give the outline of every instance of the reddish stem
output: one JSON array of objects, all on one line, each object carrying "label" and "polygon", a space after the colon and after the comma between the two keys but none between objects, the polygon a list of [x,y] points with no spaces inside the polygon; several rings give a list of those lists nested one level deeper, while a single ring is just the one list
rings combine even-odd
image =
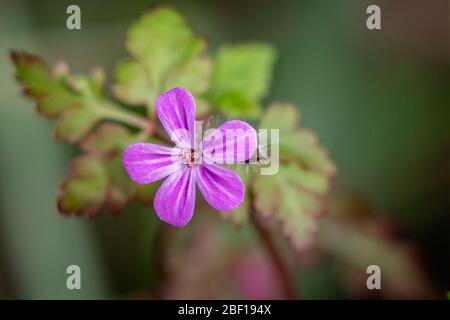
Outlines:
[{"label": "reddish stem", "polygon": [[277,269],[282,288],[283,293],[286,298],[291,300],[302,299],[296,292],[292,285],[292,280],[290,276],[288,268],[284,262],[275,244],[269,231],[266,227],[260,220],[256,209],[253,204],[253,197],[251,197],[251,209],[250,216],[256,230],[263,245],[269,256],[272,261],[274,267]]}]

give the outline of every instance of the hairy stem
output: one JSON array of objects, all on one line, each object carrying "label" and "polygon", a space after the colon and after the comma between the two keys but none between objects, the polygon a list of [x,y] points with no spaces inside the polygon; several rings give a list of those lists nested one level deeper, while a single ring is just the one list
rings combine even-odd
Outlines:
[{"label": "hairy stem", "polygon": [[269,231],[266,227],[260,220],[258,216],[257,211],[253,204],[253,198],[251,195],[250,201],[251,205],[250,216],[254,226],[265,249],[274,266],[279,274],[279,278],[281,282],[283,294],[288,299],[300,299],[292,285],[293,283],[289,271],[280,254],[277,248]]}]

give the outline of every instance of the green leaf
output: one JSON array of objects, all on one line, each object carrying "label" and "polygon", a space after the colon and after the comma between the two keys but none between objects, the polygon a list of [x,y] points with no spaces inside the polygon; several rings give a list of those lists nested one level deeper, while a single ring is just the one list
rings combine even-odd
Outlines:
[{"label": "green leaf", "polygon": [[66,141],[70,143],[73,143],[79,140],[91,129],[98,120],[98,116],[94,109],[87,107],[78,107],[74,108],[70,108],[62,113],[56,125],[55,130],[55,137],[60,140]]},{"label": "green leaf", "polygon": [[210,77],[212,69],[212,63],[210,59],[204,58],[197,58],[192,60],[183,66],[178,68],[174,68],[171,72],[169,72],[164,83],[164,88],[162,91],[167,91],[175,87],[181,87],[186,88],[196,97],[196,113],[198,117],[209,112],[209,103],[200,95],[206,92],[210,84]]},{"label": "green leaf", "polygon": [[[58,204],[60,211],[65,214],[72,214],[88,216],[96,215],[103,209],[113,214],[119,214],[131,200],[136,199],[144,205],[149,205],[156,190],[157,184],[143,185],[137,185],[127,175],[122,164],[122,158],[123,150],[130,144],[140,140],[139,135],[133,135],[125,128],[119,124],[106,122],[101,124],[81,141],[80,146],[85,154],[75,159],[70,166],[69,176],[62,186]],[[151,143],[161,143],[153,138]]]},{"label": "green leaf", "polygon": [[280,157],[279,171],[275,174],[266,176],[257,175],[252,183],[252,190],[254,194],[254,205],[258,213],[268,219],[274,219],[280,222],[283,232],[296,250],[303,250],[311,246],[317,226],[317,219],[325,209],[323,197],[330,187],[331,180],[335,172],[335,166],[319,143],[315,135],[305,129],[298,129],[298,121],[300,117],[295,107],[291,104],[276,103],[270,106],[266,111],[260,123],[260,129],[280,129],[279,137]]},{"label": "green leaf", "polygon": [[121,125],[113,123],[104,123],[91,131],[104,114],[107,104],[103,96],[104,74],[101,69],[94,69],[90,76],[76,76],[70,75],[68,69],[64,63],[58,63],[53,73],[49,71],[40,58],[29,54],[13,52],[12,57],[17,69],[17,77],[24,87],[25,92],[37,102],[40,113],[57,118],[55,133],[56,138],[72,143],[80,141],[80,147],[85,153],[70,163],[68,179],[62,184],[61,193],[58,199],[58,206],[61,213],[91,216],[95,215],[103,208],[113,213],[119,213],[131,199],[136,198],[147,204],[154,191],[154,187],[140,186],[135,184],[127,177],[121,162],[121,156],[124,148],[136,140],[136,136],[131,135],[129,131]]},{"label": "green leaf", "polygon": [[220,48],[216,55],[212,83],[212,91],[222,93],[230,90],[243,91],[251,98],[258,99],[262,98],[266,93],[270,83],[272,69],[275,58],[275,54],[274,50],[270,45],[259,43],[250,44],[231,46],[224,46]]},{"label": "green leaf", "polygon": [[61,187],[62,193],[58,200],[58,207],[60,212],[64,214],[83,214],[89,216],[95,215],[101,207],[104,200],[107,183],[103,165],[100,159],[85,155],[87,156],[81,156],[72,161],[69,167],[69,179],[63,183]]},{"label": "green leaf", "polygon": [[168,8],[159,8],[141,17],[141,19],[130,27],[128,34],[127,47],[134,57],[152,70],[151,79],[157,83],[172,67],[182,65],[204,49],[205,43],[203,39],[196,38],[181,16],[175,11]]},{"label": "green leaf", "polygon": [[105,206],[111,214],[120,214],[129,202],[134,199],[138,200],[142,205],[147,206],[151,205],[153,198],[158,186],[158,183],[153,183],[146,185],[138,185],[131,180],[125,171],[122,164],[122,158],[123,149],[116,155],[104,161],[105,171],[108,177],[108,186],[105,198]]},{"label": "green leaf", "polygon": [[215,105],[220,107],[223,112],[229,117],[234,118],[246,117],[253,118],[257,117],[260,114],[261,110],[260,106],[253,100],[244,93],[239,91],[226,91],[215,100]]},{"label": "green leaf", "polygon": [[233,116],[254,117],[259,114],[260,105],[260,101],[267,93],[270,83],[272,70],[275,59],[275,51],[270,45],[259,43],[231,46],[224,46],[220,48],[215,57],[211,88],[209,94],[211,100],[211,104],[227,115]]},{"label": "green leaf", "polygon": [[122,62],[116,69],[116,82],[114,89],[115,96],[127,104],[146,105],[153,111],[155,101],[160,94],[167,90],[178,86],[187,88],[194,96],[200,96],[208,89],[211,70],[211,62],[204,54],[206,43],[204,39],[195,36],[190,28],[176,11],[168,8],[161,7],[146,14],[138,21],[130,27],[127,37],[127,48],[135,60]]},{"label": "green leaf", "polygon": [[128,145],[133,141],[133,138],[128,130],[122,126],[118,124],[114,123],[103,123],[97,128],[95,132],[89,135],[82,141],[80,145],[81,149],[87,153],[103,155],[116,154],[124,149]]},{"label": "green leaf", "polygon": [[[121,213],[129,201],[134,198],[136,191],[139,186],[132,182],[130,178],[127,175],[122,165],[122,156],[120,154],[108,160],[104,163],[106,173],[108,177],[108,186],[105,198],[105,204],[110,213],[116,214]],[[147,195],[151,198],[151,193]]]},{"label": "green leaf", "polygon": [[282,159],[297,161],[309,168],[320,171],[327,175],[333,176],[336,172],[336,167],[330,160],[327,153],[318,143],[318,138],[315,133],[307,129],[303,129],[286,136],[280,137],[280,153]]},{"label": "green leaf", "polygon": [[[268,176],[257,176],[252,185],[255,196],[255,205],[257,212],[267,219],[273,218],[281,223],[281,227],[284,233],[289,239],[294,248],[298,250],[303,250],[311,246],[314,233],[317,227],[317,218],[324,209],[319,197],[323,191],[325,181],[320,182],[321,186],[311,177],[305,179],[305,174],[301,168],[295,164],[280,166],[280,170],[276,175]],[[310,188],[312,184],[316,190]]]},{"label": "green leaf", "polygon": [[57,115],[65,109],[80,105],[81,99],[71,90],[65,82],[53,76],[45,65],[41,58],[35,55],[29,54],[24,52],[12,51],[10,56],[16,67],[16,76],[18,80],[22,85],[25,94],[33,99],[37,102],[37,108],[38,112],[46,116],[52,117]]},{"label": "green leaf", "polygon": [[78,142],[88,131],[92,129],[98,120],[100,120],[100,115],[98,111],[99,105],[102,101],[102,93],[104,81],[104,75],[101,69],[94,69],[90,76],[83,77],[70,75],[64,64],[60,63],[56,65],[52,74],[39,57],[26,53],[13,51],[11,54],[12,59],[16,66],[16,71],[17,77],[23,86],[24,92],[34,100],[37,104],[37,109],[39,113],[45,116],[59,118],[56,125],[55,132],[56,139],[57,138],[70,143]]},{"label": "green leaf", "polygon": [[212,62],[208,59],[195,58],[191,60],[181,67],[172,69],[167,75],[166,79],[164,82],[164,87],[163,91],[169,90],[175,87],[179,87],[188,88],[190,92],[199,93],[204,93],[208,89],[209,85],[209,75],[211,74],[212,66]]},{"label": "green leaf", "polygon": [[[134,198],[140,186],[133,184],[124,171],[121,162],[121,156],[117,155],[111,158],[103,158],[97,155],[87,154],[77,158],[71,163],[68,178],[62,185],[61,190],[61,194],[58,201],[58,207],[61,213],[66,214],[73,214],[87,216],[93,216],[99,213],[102,209],[106,209],[113,214],[117,214],[121,212],[130,200]],[[148,197],[152,197],[149,191]]]},{"label": "green leaf", "polygon": [[126,60],[120,63],[119,63],[115,71],[115,76],[117,83],[113,87],[113,92],[117,98],[126,103],[131,104],[144,105],[153,103],[156,99],[156,91],[150,87],[149,79],[144,67],[140,65],[136,62],[131,60]]},{"label": "green leaf", "polygon": [[279,129],[281,134],[288,133],[296,130],[298,124],[300,119],[300,116],[298,111],[294,104],[288,103],[272,103],[267,109],[264,114],[264,117],[261,119],[259,127],[266,129]]},{"label": "green leaf", "polygon": [[336,168],[334,164],[330,159],[325,149],[320,146],[317,135],[310,130],[306,129],[296,129],[300,116],[294,105],[290,104],[276,103],[268,107],[260,123],[260,129],[279,129],[279,140],[280,156],[281,160],[298,162],[301,165],[312,170],[316,170],[333,177],[336,173]]}]

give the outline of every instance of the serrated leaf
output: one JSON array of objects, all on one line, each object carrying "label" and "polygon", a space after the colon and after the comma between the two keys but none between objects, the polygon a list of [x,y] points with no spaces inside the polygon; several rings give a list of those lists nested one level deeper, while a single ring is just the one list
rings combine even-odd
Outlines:
[{"label": "serrated leaf", "polygon": [[201,51],[205,46],[204,40],[193,35],[192,31],[187,25],[181,15],[175,11],[168,8],[158,8],[142,16],[140,20],[133,24],[128,31],[127,47],[136,59],[146,65],[151,71],[151,80],[158,83],[167,72],[173,67],[182,65]]},{"label": "serrated leaf", "polygon": [[74,143],[84,136],[94,125],[98,121],[99,117],[95,110],[91,108],[87,107],[78,107],[74,108],[70,108],[64,111],[61,115],[56,125],[55,130],[55,137],[60,140],[66,141],[70,143]]},{"label": "serrated leaf", "polygon": [[144,67],[140,65],[136,62],[131,60],[127,60],[119,63],[115,71],[115,77],[117,82],[113,87],[113,91],[116,97],[122,101],[129,104],[145,105],[152,103],[156,100],[156,94],[155,89],[152,89],[149,77]]},{"label": "serrated leaf", "polygon": [[281,133],[287,133],[296,130],[298,124],[300,119],[300,115],[297,109],[294,104],[288,103],[272,103],[267,109],[264,114],[264,117],[261,119],[259,127],[265,129],[279,129]]},{"label": "serrated leaf", "polygon": [[121,155],[118,155],[104,162],[105,170],[108,177],[108,187],[105,200],[107,208],[111,213],[116,214],[120,213],[124,208],[130,199],[131,200],[133,198],[137,187],[127,176],[123,168],[121,160]]},{"label": "serrated leaf", "polygon": [[105,197],[105,206],[111,213],[116,214],[121,213],[130,200],[135,199],[144,205],[151,205],[153,197],[157,189],[158,184],[154,183],[146,185],[140,185],[133,183],[124,170],[122,163],[122,149],[119,153],[113,157],[104,161],[105,172],[106,172],[108,179],[108,185]]},{"label": "serrated leaf", "polygon": [[190,92],[197,93],[204,93],[208,89],[209,85],[209,76],[211,73],[212,68],[212,64],[211,60],[204,58],[197,58],[191,60],[181,67],[172,69],[167,75],[164,82],[163,91],[169,90],[175,87],[179,87],[188,88]]},{"label": "serrated leaf", "polygon": [[23,52],[11,51],[11,57],[16,67],[16,76],[18,80],[23,86],[24,93],[35,100],[37,103],[37,108],[38,112],[46,116],[55,116],[65,109],[79,105],[82,101],[74,92],[70,90],[65,82],[53,76],[44,63],[38,56]]},{"label": "serrated leaf", "polygon": [[69,167],[69,179],[63,183],[61,187],[62,193],[58,200],[58,207],[61,213],[66,214],[84,214],[88,216],[94,215],[98,212],[102,205],[107,185],[107,181],[101,160],[90,156],[81,156],[72,161]]},{"label": "serrated leaf", "polygon": [[[74,160],[70,167],[69,176],[62,186],[58,204],[60,211],[65,214],[72,214],[88,216],[96,215],[103,209],[113,214],[119,214],[131,200],[135,199],[145,205],[149,205],[156,190],[157,184],[143,185],[137,185],[130,180],[125,171],[122,164],[122,153],[126,146],[137,141],[137,136],[132,134],[121,125],[113,123],[102,123],[81,141],[80,147],[86,153]],[[160,143],[153,138],[152,143]]]},{"label": "serrated leaf", "polygon": [[[258,43],[232,46],[224,46],[219,49],[214,60],[214,67],[210,92],[211,101],[212,105],[227,115],[233,116],[240,113],[243,116],[254,117],[259,114],[260,104],[260,99],[266,95],[270,83],[272,70],[275,59],[275,50],[269,45]],[[235,97],[232,99],[224,99],[224,97]],[[239,106],[230,104],[235,101]],[[241,109],[241,112],[235,111]]]},{"label": "serrated leaf", "polygon": [[316,191],[324,188],[321,186],[317,189],[317,182],[313,183],[316,189],[308,188],[310,184],[302,179],[305,176],[301,174],[302,169],[295,164],[280,166],[280,170],[276,175],[268,176],[257,176],[253,182],[252,187],[254,194],[254,204],[258,212],[264,217],[268,219],[273,218],[281,223],[282,231],[290,240],[292,244],[297,250],[302,250],[310,246],[313,239],[312,237],[317,225],[317,218],[323,208],[319,197],[321,193]]},{"label": "serrated leaf", "polygon": [[55,136],[59,139],[72,143],[79,141],[95,124],[100,119],[100,115],[98,111],[98,105],[102,100],[101,94],[103,89],[104,77],[103,71],[97,68],[93,72],[90,76],[84,77],[71,76],[65,66],[60,63],[56,65],[54,73],[50,72],[41,59],[34,55],[12,51],[11,56],[16,66],[17,77],[23,86],[26,94],[36,101],[38,112],[45,116],[54,117],[59,117],[55,130]]},{"label": "serrated leaf", "polygon": [[116,70],[116,83],[114,89],[115,96],[128,104],[147,105],[153,111],[154,103],[157,97],[165,91],[174,87],[185,87],[195,96],[200,96],[208,89],[211,70],[211,61],[203,55],[207,44],[204,39],[195,36],[182,17],[174,10],[162,7],[151,11],[130,27],[127,36],[127,47],[135,60],[122,62]]},{"label": "serrated leaf", "polygon": [[274,175],[270,175],[266,176],[257,176],[252,183],[252,190],[255,195],[254,199],[255,203],[255,206],[260,214],[265,218],[272,218],[275,214],[279,208],[282,190],[279,186],[280,185],[278,176]]},{"label": "serrated leaf", "polygon": [[295,164],[287,164],[283,166],[286,174],[286,179],[296,187],[301,189],[308,190],[318,194],[322,194],[326,192],[329,186],[329,177],[321,172],[317,171],[303,169],[303,168]]},{"label": "serrated leaf", "polygon": [[323,196],[329,188],[335,169],[334,165],[320,145],[316,136],[305,129],[298,129],[298,123],[299,115],[295,107],[291,104],[276,103],[267,109],[260,123],[260,129],[280,129],[279,142],[278,141],[280,159],[279,170],[276,174],[267,176],[259,175],[253,180],[252,187],[254,195],[254,205],[258,213],[268,219],[274,218],[280,222],[284,233],[290,240],[293,246],[298,250],[306,249],[312,244],[314,232],[317,227],[317,219],[324,210]]},{"label": "serrated leaf", "polygon": [[260,123],[260,129],[280,129],[279,139],[280,159],[287,161],[295,161],[308,168],[322,172],[327,175],[332,176],[336,174],[336,168],[334,164],[330,159],[325,149],[320,146],[317,135],[310,130],[306,129],[296,129],[300,115],[293,104],[275,103],[268,107]]},{"label": "serrated leaf", "polygon": [[216,54],[212,82],[212,91],[222,93],[228,91],[244,91],[250,97],[256,99],[262,98],[267,92],[270,82],[272,69],[275,58],[275,51],[270,45],[258,43],[248,44],[231,46],[227,45],[220,48]]},{"label": "serrated leaf", "polygon": [[327,153],[318,143],[318,138],[315,133],[306,129],[303,129],[280,138],[280,152],[282,159],[298,161],[307,167],[312,169],[321,171],[328,175],[334,175],[336,171],[335,165],[330,160]]},{"label": "serrated leaf", "polygon": [[122,126],[118,124],[112,123],[103,123],[97,128],[95,132],[89,135],[81,142],[80,146],[83,151],[93,154],[106,155],[113,153],[116,154],[123,149],[132,142],[133,138],[128,130]]},{"label": "serrated leaf", "polygon": [[[145,205],[150,204],[156,189],[154,184],[141,186],[133,183],[126,175],[121,163],[121,156],[117,155],[111,158],[102,158],[95,155],[82,155],[74,160],[70,167],[71,168],[68,179],[62,184],[61,191],[58,201],[58,207],[61,213],[66,214],[73,214],[81,216],[94,216],[104,209],[113,214],[120,214],[131,199],[136,199]],[[79,174],[79,172],[87,172],[84,174]]]}]

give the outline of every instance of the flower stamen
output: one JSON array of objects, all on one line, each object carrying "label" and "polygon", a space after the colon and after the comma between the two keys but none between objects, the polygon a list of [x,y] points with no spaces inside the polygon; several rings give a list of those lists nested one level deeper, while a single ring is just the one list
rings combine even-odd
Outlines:
[{"label": "flower stamen", "polygon": [[196,153],[195,150],[191,149],[191,150],[184,153],[182,158],[182,162],[189,168],[192,168],[195,164],[199,164],[200,157],[197,151]]}]

